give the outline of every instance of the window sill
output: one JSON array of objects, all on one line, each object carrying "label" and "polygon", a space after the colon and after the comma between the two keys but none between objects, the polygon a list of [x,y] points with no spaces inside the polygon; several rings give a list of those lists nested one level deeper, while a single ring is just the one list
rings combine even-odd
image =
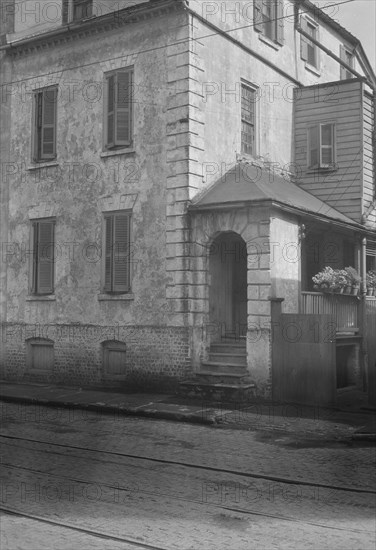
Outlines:
[{"label": "window sill", "polygon": [[58,165],[60,164],[56,161],[52,161],[50,162],[46,162],[36,163],[29,166],[28,166],[27,170],[35,170],[43,168],[60,166]]},{"label": "window sill", "polygon": [[305,69],[319,77],[321,76],[321,74],[320,70],[316,67],[306,62],[305,63]]},{"label": "window sill", "polygon": [[56,301],[56,299],[55,295],[31,295],[26,297],[26,301]]},{"label": "window sill", "polygon": [[113,150],[103,151],[100,155],[101,158],[105,158],[115,156],[130,154],[135,154],[135,148],[133,147],[129,147],[127,148],[115,149]]},{"label": "window sill", "polygon": [[98,301],[130,301],[134,300],[134,295],[133,293],[130,293],[126,294],[113,295],[109,294],[99,294],[98,297]]},{"label": "window sill", "polygon": [[276,42],[262,34],[259,34],[258,36],[260,41],[271,47],[277,51],[279,51],[281,48],[283,46]]},{"label": "window sill", "polygon": [[308,168],[306,171],[307,174],[323,173],[324,174],[337,172],[339,168],[335,167],[317,167],[315,168]]}]

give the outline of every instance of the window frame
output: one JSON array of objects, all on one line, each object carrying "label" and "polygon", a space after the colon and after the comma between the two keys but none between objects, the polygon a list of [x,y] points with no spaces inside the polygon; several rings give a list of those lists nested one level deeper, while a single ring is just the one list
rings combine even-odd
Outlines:
[{"label": "window frame", "polygon": [[[354,68],[354,58],[355,60],[354,54],[351,50],[350,48],[343,44],[340,44],[340,54],[339,56],[342,61],[346,62],[349,67]],[[345,80],[350,79],[355,77],[355,75],[354,75],[347,70],[344,66],[340,65],[340,80]],[[349,63],[346,57],[348,56],[350,57],[350,61]]]},{"label": "window frame", "polygon": [[[240,83],[241,94],[240,109],[240,125],[241,123],[240,132],[240,150],[242,155],[246,155],[254,158],[257,156],[258,150],[258,104],[257,99],[258,88],[250,83],[242,79]],[[254,119],[253,124],[251,123],[243,117],[243,113],[244,109],[243,104],[243,89],[247,89],[253,93],[255,98],[254,102],[253,119]],[[244,132],[243,131],[243,124],[246,124],[248,126],[252,126],[253,130],[253,135],[252,152],[245,151],[243,146],[247,144],[243,139]]]},{"label": "window frame", "polygon": [[[90,18],[94,16],[93,12],[94,2],[93,0],[62,0],[62,25],[83,21]],[[80,17],[76,17],[75,15],[77,7],[81,5],[85,5],[86,3],[89,7],[88,12],[85,16]]]},{"label": "window frame", "polygon": [[[307,131],[307,166],[308,170],[332,170],[336,169],[336,126],[335,122],[327,121],[329,122],[319,123],[308,126]],[[312,164],[311,133],[312,130],[316,131],[316,135],[318,150],[318,161],[316,164]],[[326,126],[331,126],[331,145],[322,144],[322,128]],[[323,149],[330,149],[332,153],[332,163],[323,163]]]},{"label": "window frame", "polygon": [[[134,104],[135,104],[133,96],[134,82],[134,65],[117,69],[104,73],[104,92],[103,97],[104,101],[103,106],[103,151],[105,152],[116,151],[122,149],[132,149],[134,145]],[[119,73],[130,73],[130,93],[131,95],[129,103],[129,131],[130,135],[129,140],[116,140],[117,121],[118,122],[117,118],[118,111],[116,106],[118,90],[117,78]],[[112,143],[109,138],[109,127],[108,120],[110,112],[109,109],[109,95],[110,79],[115,76],[113,105],[114,127],[114,142]]]},{"label": "window frame", "polygon": [[[31,161],[36,164],[50,162],[57,158],[57,120],[58,112],[57,108],[58,100],[58,85],[51,85],[39,89],[33,90],[32,121]],[[45,95],[49,92],[55,92],[54,109],[54,120],[53,125],[44,123],[43,121],[45,105],[44,93]],[[53,126],[53,152],[49,154],[47,153],[43,153],[43,131]]]},{"label": "window frame", "polygon": [[[104,379],[121,379],[127,376],[127,361],[128,347],[125,342],[120,341],[116,340],[109,340],[101,342],[102,352],[102,370]],[[124,354],[124,364],[125,368],[123,372],[117,373],[111,372],[110,368],[110,358],[111,352],[119,352]]]},{"label": "window frame", "polygon": [[[301,59],[305,60],[305,65],[306,69],[320,72],[320,51],[318,46],[311,41],[311,46],[314,52],[314,63],[311,63],[308,58],[308,49],[310,40],[301,34]],[[302,30],[309,34],[308,29],[310,27],[314,29],[315,33],[311,38],[319,42],[320,38],[320,27],[319,23],[312,18],[307,15],[301,15],[300,26]],[[306,48],[306,57],[304,52],[304,48]]]},{"label": "window frame", "polygon": [[[102,273],[101,292],[105,295],[114,296],[127,295],[132,293],[132,263],[131,259],[132,227],[132,211],[128,209],[126,210],[119,210],[106,212],[102,212]],[[114,269],[114,253],[114,245],[116,244],[114,231],[113,230],[115,217],[120,215],[127,216],[128,220],[128,260],[127,273],[128,281],[127,288],[119,290],[114,283],[114,278],[115,274]],[[110,276],[111,281],[109,286],[106,280],[107,245],[107,221],[108,217],[112,219],[111,239],[113,248],[110,254],[111,269]]]},{"label": "window frame", "polygon": [[[267,43],[269,40],[273,45],[278,44],[283,47],[284,43],[284,0],[254,0],[254,30],[259,33],[259,38],[263,37]],[[269,24],[271,30],[267,30]]]},{"label": "window frame", "polygon": [[[30,243],[30,248],[32,252],[30,259],[30,276],[29,280],[30,286],[30,294],[34,296],[46,296],[53,295],[55,291],[55,269],[56,259],[55,255],[56,233],[56,218],[42,218],[31,220]],[[40,241],[40,224],[51,224],[53,257],[51,261],[52,265],[50,273],[51,281],[50,290],[41,290],[40,281],[40,259],[39,255]]]}]

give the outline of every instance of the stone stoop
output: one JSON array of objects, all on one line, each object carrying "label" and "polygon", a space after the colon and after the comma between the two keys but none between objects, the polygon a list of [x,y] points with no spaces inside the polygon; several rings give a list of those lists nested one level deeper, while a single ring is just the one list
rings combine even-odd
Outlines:
[{"label": "stone stoop", "polygon": [[202,361],[200,370],[196,372],[193,378],[188,380],[182,381],[179,385],[179,394],[189,397],[213,401],[242,402],[247,401],[254,396],[255,390],[255,385],[250,378],[247,370],[246,355],[246,341],[241,341],[221,340],[223,341],[211,344],[208,361]]}]

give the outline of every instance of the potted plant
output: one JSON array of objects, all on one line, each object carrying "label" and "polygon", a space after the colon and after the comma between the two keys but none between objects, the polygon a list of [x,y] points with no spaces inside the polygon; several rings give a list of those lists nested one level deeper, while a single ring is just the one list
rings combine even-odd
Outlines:
[{"label": "potted plant", "polygon": [[366,280],[367,296],[373,296],[375,291],[376,285],[376,273],[372,270],[371,270],[367,272],[366,276]]},{"label": "potted plant", "polygon": [[320,272],[315,275],[312,279],[315,289],[320,291],[325,292],[333,291],[336,283],[335,282],[336,278],[334,270],[331,267],[327,266]]},{"label": "potted plant", "polygon": [[352,287],[352,291],[350,292],[354,295],[356,295],[359,293],[360,285],[361,278],[357,271],[354,267],[349,266],[349,267],[344,268],[347,274],[347,278]]},{"label": "potted plant", "polygon": [[339,293],[343,294],[345,289],[348,284],[347,273],[344,269],[336,269],[334,271],[333,290],[338,293]]}]

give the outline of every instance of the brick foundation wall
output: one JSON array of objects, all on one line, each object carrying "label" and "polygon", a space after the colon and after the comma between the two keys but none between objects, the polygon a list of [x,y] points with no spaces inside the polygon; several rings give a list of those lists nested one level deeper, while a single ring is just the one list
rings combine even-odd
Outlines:
[{"label": "brick foundation wall", "polygon": [[[93,325],[32,325],[8,323],[1,326],[1,337],[2,345],[5,350],[3,361],[0,368],[0,375],[3,379],[19,381],[30,381],[69,385],[78,385],[98,387],[108,386],[129,389],[172,391],[177,387],[179,381],[189,376],[191,369],[189,354],[189,329],[183,327],[129,326],[114,325],[105,327]],[[102,342],[115,341],[124,343],[126,347],[124,369],[121,375],[111,375],[104,373],[103,350]],[[31,368],[29,340],[37,338],[48,339],[54,343],[54,359],[51,367]]]}]

